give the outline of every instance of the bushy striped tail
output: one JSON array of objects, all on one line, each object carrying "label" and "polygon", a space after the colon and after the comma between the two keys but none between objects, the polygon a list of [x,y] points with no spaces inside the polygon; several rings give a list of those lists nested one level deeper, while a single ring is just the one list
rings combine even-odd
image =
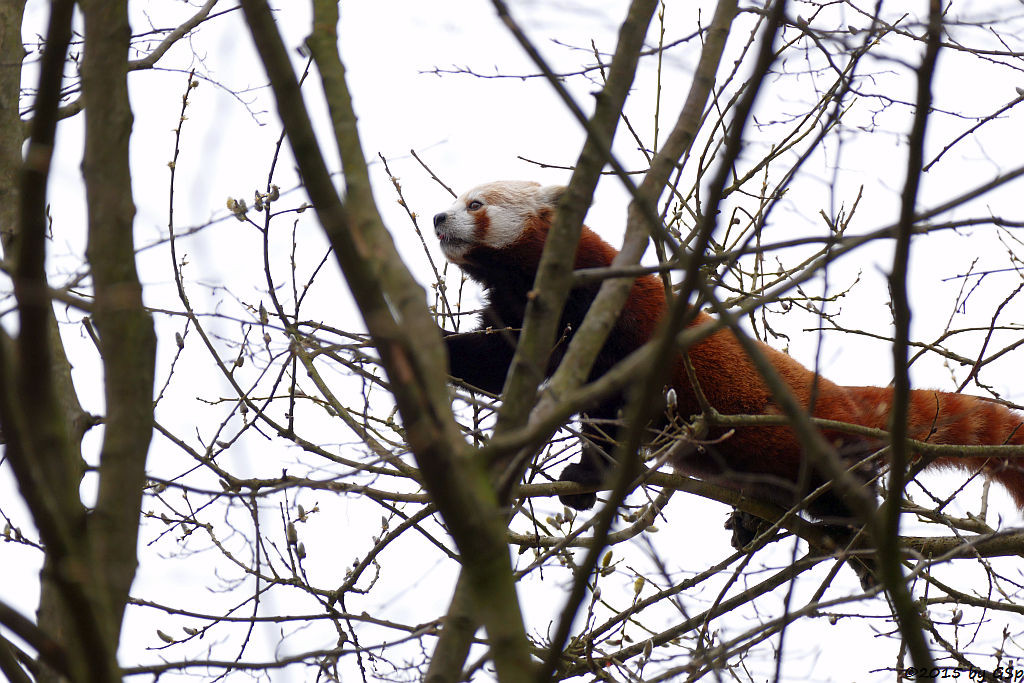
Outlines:
[{"label": "bushy striped tail", "polygon": [[[908,436],[916,440],[934,444],[975,446],[996,445],[1024,445],[1024,414],[1013,411],[994,401],[974,396],[926,390],[915,390],[910,392],[910,404],[908,410]],[[930,463],[929,468],[952,468],[981,473],[1005,487],[1019,508],[1024,512],[1024,456],[941,457]],[[887,429],[892,400],[892,387],[854,387],[853,390],[864,413],[864,425],[880,429]]]}]

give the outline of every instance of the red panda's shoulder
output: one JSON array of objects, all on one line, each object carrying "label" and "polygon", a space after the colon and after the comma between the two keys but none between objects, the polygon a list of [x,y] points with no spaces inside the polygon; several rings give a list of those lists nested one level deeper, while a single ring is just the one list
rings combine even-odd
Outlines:
[{"label": "red panda's shoulder", "polygon": [[578,269],[585,268],[605,267],[610,266],[617,255],[618,251],[591,229],[583,226],[575,257],[574,268]]}]

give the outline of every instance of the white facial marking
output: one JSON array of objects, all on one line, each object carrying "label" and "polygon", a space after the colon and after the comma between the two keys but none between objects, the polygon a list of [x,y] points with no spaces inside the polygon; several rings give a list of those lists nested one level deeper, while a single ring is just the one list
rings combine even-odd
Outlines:
[{"label": "white facial marking", "polygon": [[498,181],[477,186],[459,197],[449,209],[435,216],[435,230],[446,258],[456,264],[465,262],[465,256],[475,245],[499,249],[510,245],[520,236],[529,217],[536,214],[550,202],[550,193],[538,183],[527,181]]}]

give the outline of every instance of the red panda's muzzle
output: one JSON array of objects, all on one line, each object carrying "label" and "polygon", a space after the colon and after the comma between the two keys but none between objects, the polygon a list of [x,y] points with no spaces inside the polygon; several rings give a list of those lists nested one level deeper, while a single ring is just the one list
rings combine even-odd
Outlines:
[{"label": "red panda's muzzle", "polygon": [[473,243],[455,234],[458,232],[449,220],[450,216],[447,212],[440,212],[433,217],[435,233],[442,251],[449,260],[455,263],[460,263],[462,259],[460,258]]}]

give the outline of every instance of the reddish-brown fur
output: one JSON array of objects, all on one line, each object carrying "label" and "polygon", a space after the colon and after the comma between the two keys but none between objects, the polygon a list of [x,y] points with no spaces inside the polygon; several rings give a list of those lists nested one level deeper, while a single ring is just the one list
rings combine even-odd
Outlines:
[{"label": "reddish-brown fur", "polygon": [[[797,502],[821,478],[803,471],[802,450],[794,434],[788,427],[744,427],[725,437],[721,431],[710,435],[709,443],[674,462],[675,468],[787,505]],[[926,390],[911,391],[908,415],[909,436],[933,444],[981,445],[1024,444],[1024,417],[994,402],[977,397]],[[464,255],[463,269],[486,288],[490,299],[483,327],[502,325],[518,330],[554,209],[546,207],[527,219],[515,241],[497,250],[477,243]],[[780,414],[762,379],[730,330],[719,330],[687,350],[702,390],[711,405],[723,414]],[[758,345],[798,399],[814,416],[884,430],[888,428],[891,388],[840,386],[812,372],[791,357],[767,345]],[[599,375],[651,338],[665,308],[663,284],[655,275],[637,278],[618,322],[595,365],[592,377]],[[447,336],[453,374],[468,383],[498,393],[511,357],[510,351],[494,344],[510,344],[508,336],[471,334]],[[930,464],[982,472],[1004,485],[1024,510],[1024,459],[944,457]],[[576,269],[610,266],[618,251],[584,226],[574,263]],[[665,385],[676,390],[679,414],[685,417],[701,412],[680,356],[666,369]],[[838,432],[825,432],[843,457],[853,461],[874,451],[881,443]],[[563,317],[563,327],[571,335],[589,306],[597,289],[590,287],[572,290]],[[585,447],[583,459],[563,472],[563,479],[592,482],[605,465]],[[845,514],[845,505],[837,499],[825,497],[809,509],[819,517]],[[590,414],[607,419],[614,418],[624,399],[618,395]],[[487,207],[474,212],[479,243],[488,229]],[[588,508],[593,499],[582,498],[568,504]],[[711,318],[699,312],[692,324],[698,326]],[[553,371],[562,354],[555,349],[549,371]],[[616,433],[605,427],[586,432],[589,439],[602,431]],[[443,229],[444,213],[434,218],[439,231]],[[491,359],[484,365],[475,358]]]},{"label": "reddish-brown fur", "polygon": [[[1000,405],[977,397],[926,390],[912,390],[907,420],[910,438],[933,444],[962,445],[1024,445],[1024,417]],[[779,414],[762,380],[729,331],[720,331],[688,351],[699,381],[710,403],[722,414]],[[887,430],[893,391],[888,387],[841,387],[805,368],[790,357],[762,343],[760,347],[803,406],[810,406],[815,417]],[[773,475],[796,482],[801,466],[801,448],[792,430],[775,428],[745,428],[712,447],[727,467],[740,473]],[[932,462],[930,467],[954,467],[983,472],[1005,486],[1019,507],[1024,508],[1024,473],[1017,459],[943,457]],[[697,454],[680,466],[696,474],[722,473],[721,463],[708,454]],[[677,373],[672,382],[681,396],[681,415],[699,411],[687,379]],[[834,441],[853,450],[853,455],[866,455],[855,447],[860,440],[838,432],[826,434]],[[696,323],[706,322],[709,317],[701,313]],[[875,444],[860,442],[869,448]]]},{"label": "reddish-brown fur", "polygon": [[[970,445],[1024,445],[1024,417],[997,403],[973,396],[926,390],[912,390],[907,418],[910,438],[933,444]],[[722,414],[779,414],[766,385],[732,333],[722,329],[689,349],[689,356],[702,389],[710,404]],[[775,476],[793,482],[801,475],[801,446],[789,428],[740,428],[731,436],[676,463],[678,469],[703,476],[733,473]],[[893,390],[889,387],[842,387],[812,372],[791,357],[763,343],[757,343],[803,407],[811,405],[814,416],[883,430],[887,430]],[[930,467],[953,467],[983,472],[1006,487],[1019,507],[1024,508],[1024,468],[1014,459],[944,457],[935,460]],[[637,279],[622,316],[646,318],[640,342],[648,339],[664,309],[663,283],[652,275]],[[677,359],[666,382],[677,390],[680,415],[690,416],[701,411],[681,361]],[[593,232],[585,230],[579,250],[597,257],[585,261],[603,260],[609,266],[616,252]],[[711,319],[701,312],[692,324],[697,326]],[[827,436],[848,443],[851,439],[838,433]]]}]

